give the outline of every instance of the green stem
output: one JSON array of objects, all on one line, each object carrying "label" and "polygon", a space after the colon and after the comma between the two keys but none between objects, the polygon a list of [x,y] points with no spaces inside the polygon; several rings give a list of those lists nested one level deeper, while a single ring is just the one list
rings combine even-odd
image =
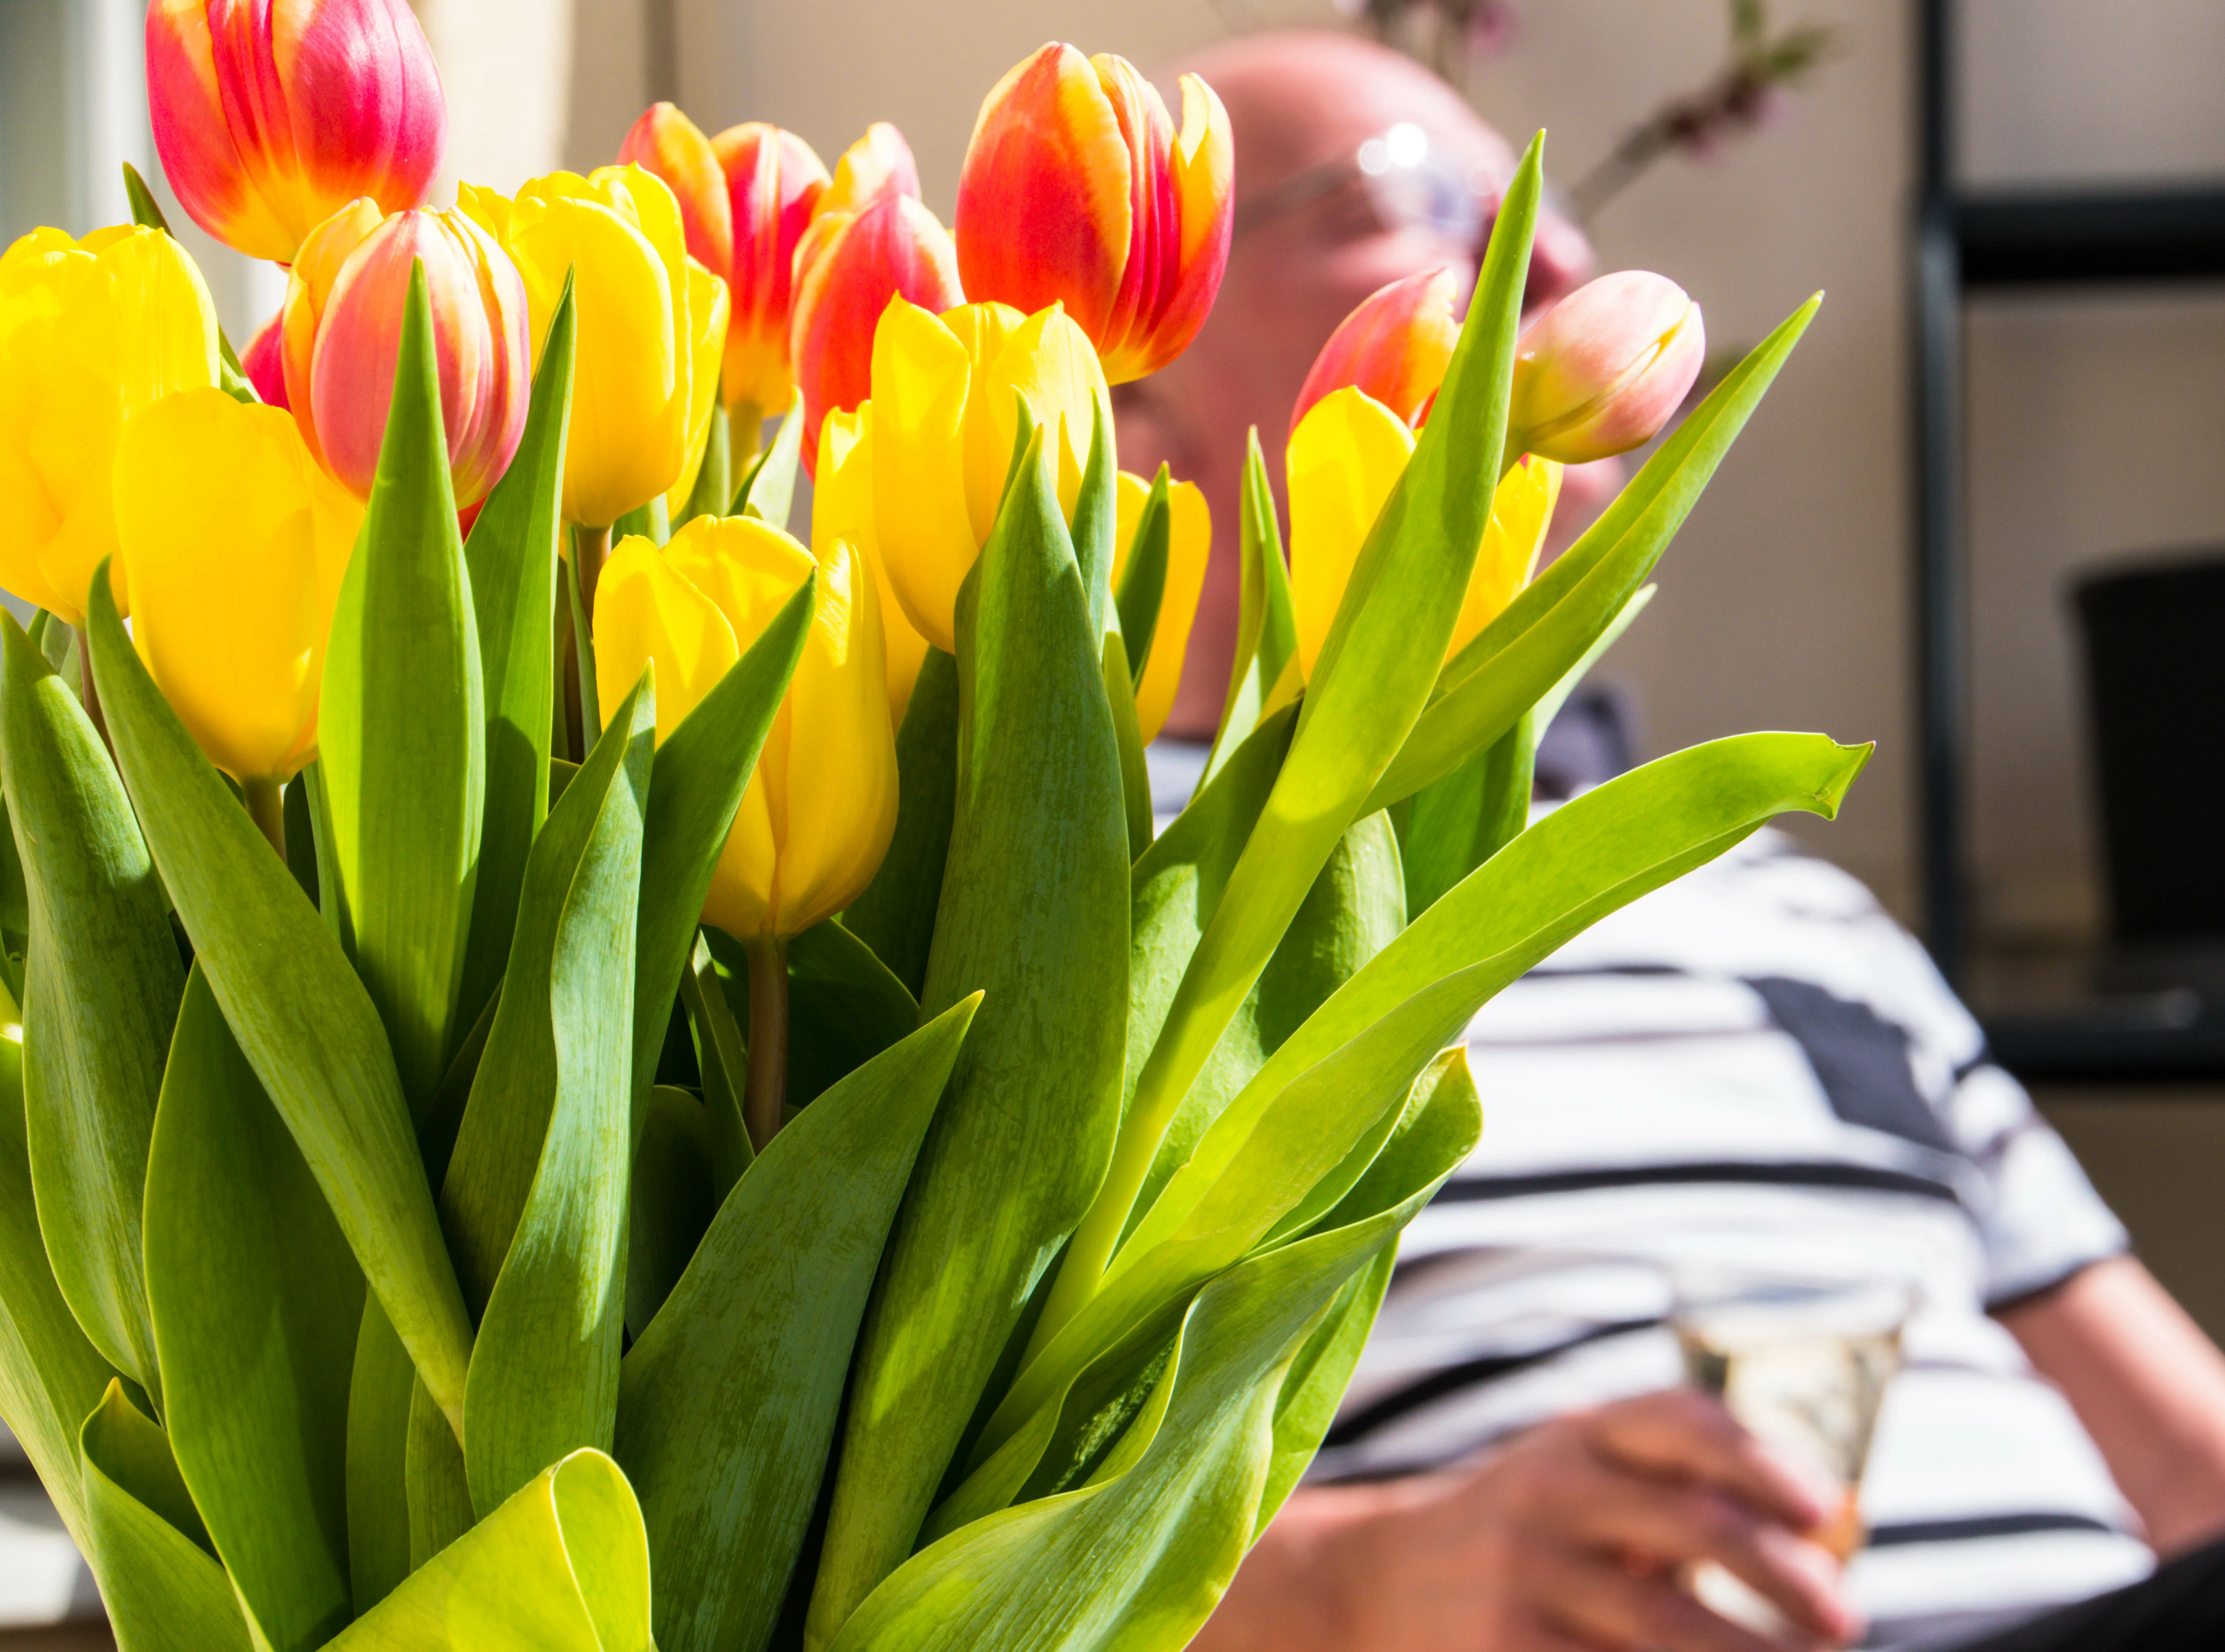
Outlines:
[{"label": "green stem", "polygon": [[80,702],[103,745],[113,757],[113,743],[105,721],[105,712],[98,696],[90,651],[89,633],[80,627],[76,640],[79,654]]},{"label": "green stem", "polygon": [[277,782],[268,779],[250,779],[243,783],[245,803],[249,813],[282,861],[287,860],[282,785]]},{"label": "green stem", "polygon": [[763,1152],[782,1125],[789,1026],[789,988],[785,940],[760,935],[743,941],[750,987],[750,1020],[745,1120],[755,1150]]},{"label": "green stem", "polygon": [[600,570],[611,550],[612,528],[606,524],[599,527],[580,527],[576,530],[575,543],[580,595],[586,615],[592,620],[594,597]]},{"label": "green stem", "polygon": [[745,1041],[717,975],[717,967],[699,931],[690,963],[681,977],[681,995],[695,1021],[707,1104],[714,1103],[740,1121],[742,1100],[736,1079],[745,1072],[746,1053]]}]

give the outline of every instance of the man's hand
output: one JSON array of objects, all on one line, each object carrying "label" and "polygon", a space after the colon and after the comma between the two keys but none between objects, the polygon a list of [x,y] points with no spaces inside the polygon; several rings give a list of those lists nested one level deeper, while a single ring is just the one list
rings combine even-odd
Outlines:
[{"label": "man's hand", "polygon": [[1678,1582],[1683,1566],[1711,1560],[1736,1575],[1784,1613],[1803,1648],[1845,1642],[1860,1627],[1840,1592],[1838,1562],[1810,1536],[1835,1512],[1835,1494],[1772,1452],[1708,1397],[1670,1390],[1556,1418],[1455,1471],[1380,1485],[1298,1491],[1249,1556],[1220,1608],[1194,1644],[1198,1652],[1761,1652],[1774,1644],[1703,1608]]}]

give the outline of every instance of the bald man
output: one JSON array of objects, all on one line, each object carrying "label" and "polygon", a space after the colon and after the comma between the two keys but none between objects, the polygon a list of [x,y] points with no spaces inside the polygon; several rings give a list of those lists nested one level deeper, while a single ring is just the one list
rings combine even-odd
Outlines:
[{"label": "bald man", "polygon": [[[1531,1205],[1503,1180],[1509,1137],[1531,1149],[1555,1128],[1572,1159],[1540,1180],[1574,1185],[1589,1241],[1645,1264],[1664,1238],[1755,1249],[1739,1199],[1762,1200],[1787,1237],[1856,1259],[1897,1245],[1956,1279],[1909,1348],[1961,1347],[1969,1369],[1900,1389],[1890,1451],[1946,1484],[1981,1479],[1980,1519],[1905,1522],[1894,1556],[1931,1562],[1905,1593],[1968,1642],[1977,1618],[1951,1608],[2007,1605],[2004,1621],[2143,1575],[2158,1551],[2192,1553],[2146,1583],[2013,1630],[2017,1652],[2225,1646],[2225,1549],[2198,1547],[2225,1527],[2225,1360],[2127,1255],[2121,1231],[1911,942],[1843,874],[1762,841],[1599,927],[1599,959],[1554,963],[1616,980],[1616,994],[1668,994],[1637,1034],[1617,1008],[1554,1070],[1534,1066],[1542,1015],[1521,994],[1588,989],[1541,980],[1509,990],[1470,1033],[1471,1056],[1494,1121],[1482,1148],[1410,1235],[1400,1278],[1360,1371],[1369,1402],[1346,1407],[1326,1461],[1261,1537],[1196,1646],[1202,1652],[1741,1652],[1844,1644],[1864,1630],[1824,1531],[1836,1490],[1740,1428],[1718,1403],[1676,1384],[1675,1346],[1658,1309],[1633,1331],[1608,1312],[1564,1345],[1592,1370],[1480,1431],[1472,1419],[1499,1369],[1550,1382],[1567,1363],[1555,1347],[1443,1366],[1436,1350],[1480,1330],[1491,1268],[1530,1267],[1520,1241],[1462,1246],[1442,1234]],[[1160,374],[1115,391],[1124,467],[1147,473],[1163,461],[1208,494],[1217,541],[1169,736],[1209,740],[1221,708],[1237,622],[1236,524],[1245,431],[1256,425],[1278,495],[1290,408],[1317,349],[1356,304],[1392,280],[1449,264],[1470,283],[1513,152],[1448,88],[1405,58],[1347,35],[1271,33],[1229,42],[1189,62],[1225,99],[1239,146],[1235,241],[1217,307],[1190,350]],[[1584,1187],[1584,1168],[1667,1115],[1695,1121],[1723,1093],[1734,1103],[1722,1161],[1749,1153],[1753,1130],[1806,1131],[1816,1164],[1678,1163],[1623,1229]],[[1597,1077],[1601,1057],[1662,1032],[1700,986],[1732,1016],[1704,1045],[1746,1065],[1676,1075],[1670,1054]],[[1582,233],[1550,212],[1540,224],[1525,304],[1535,310],[1588,278],[1594,263]],[[1683,1581],[1702,1561],[1734,1573],[1778,1621],[1769,1636],[1726,1620]],[[1568,542],[1620,484],[1615,461],[1569,472],[1548,553]],[[1707,982],[1676,964],[1693,933],[1756,947],[1765,965],[1718,965]],[[1532,1273],[1526,1316],[1583,1319],[1581,1281]],[[1962,1477],[1949,1448],[1957,1439],[2021,1465]],[[1848,972],[1899,983],[1879,1005],[1846,1001]],[[1626,1111],[1600,1129],[1587,1084]],[[1487,1020],[1503,1007],[1514,1052],[1494,1049]],[[1880,1184],[1877,1160],[1894,1155],[1942,1181],[1903,1170]],[[2050,1501],[2039,1513],[1998,1512],[2013,1494]],[[1849,1050],[1854,1076],[1885,1091],[1840,1093]]]}]

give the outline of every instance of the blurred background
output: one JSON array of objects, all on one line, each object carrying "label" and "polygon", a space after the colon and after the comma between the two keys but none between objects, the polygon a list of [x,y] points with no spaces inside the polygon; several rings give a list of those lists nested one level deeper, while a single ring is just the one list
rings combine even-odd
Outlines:
[{"label": "blurred background", "polygon": [[[1608,663],[1639,708],[1643,755],[1753,727],[1811,728],[1880,746],[1841,821],[1800,833],[1928,935],[2164,1279],[2213,1333],[2225,1337],[2225,1284],[2211,1168],[2225,1161],[2225,905],[2177,924],[2127,906],[2127,865],[2218,880],[2207,797],[2225,781],[2225,599],[2166,586],[2156,600],[2190,620],[2190,641],[2099,722],[2074,589],[2096,574],[2190,561],[2225,541],[2225,4],[2216,0],[975,0],[933,5],[893,0],[415,0],[446,76],[455,174],[505,189],[541,171],[604,164],[647,103],[670,97],[708,131],[748,118],[792,127],[830,160],[873,118],[897,122],[918,155],[928,203],[947,219],[977,102],[1004,69],[1049,37],[1154,64],[1227,35],[1279,25],[1389,29],[1447,72],[1510,137],[1549,127],[1548,171],[1583,206],[1633,128],[1718,80],[1740,16],[1773,39],[1812,29],[1807,72],[1746,109],[1759,121],[1668,152],[1596,206],[1588,224],[1604,266],[1662,270],[1701,301],[1717,349],[1750,344],[1816,287],[1829,293],[1822,315],[1669,556],[1658,599]],[[125,217],[119,162],[156,179],[142,89],[140,0],[0,0],[0,236],[54,222],[77,232]],[[283,296],[279,273],[219,250],[187,226],[233,338],[244,339]]]}]

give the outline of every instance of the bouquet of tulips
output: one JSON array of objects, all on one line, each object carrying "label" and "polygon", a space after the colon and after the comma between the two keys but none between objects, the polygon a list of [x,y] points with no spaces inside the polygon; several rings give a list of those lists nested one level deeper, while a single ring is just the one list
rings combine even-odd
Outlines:
[{"label": "bouquet of tulips", "polygon": [[[1338,332],[1306,386],[1289,453],[1289,562],[1257,442],[1242,496],[1240,645],[1205,783],[1155,832],[1142,748],[1168,714],[1211,531],[1195,487],[1119,471],[1106,390],[1178,354],[1210,308],[1230,238],[1231,141],[1213,92],[1187,79],[1180,122],[1125,61],[1047,46],[990,92],[964,168],[954,238],[923,206],[902,138],[878,126],[828,174],[794,136],[752,125],[707,138],[668,105],[645,115],[618,166],[425,209],[444,119],[430,54],[401,0],[156,0],[147,48],[158,149],[185,209],[242,251],[291,266],[285,308],[235,359],[199,277],[141,188],[135,226],[25,237],[0,265],[0,581],[40,612],[0,626],[0,1406],[90,1560],[125,1649],[1175,1649],[1192,1636],[1322,1438],[1386,1283],[1400,1228],[1478,1141],[1481,1112],[1456,1041],[1476,1007],[1589,922],[1795,808],[1829,815],[1867,753],[1811,734],[1751,734],[1677,753],[1525,824],[1536,733],[1647,596],[1646,576],[1810,317],[1803,307],[1689,415],[1572,550],[1534,571],[1561,465],[1650,440],[1697,372],[1698,311],[1658,276],[1609,276],[1519,332],[1540,151],[1512,177],[1464,325],[1447,276],[1386,289]],[[809,546],[784,531],[797,469],[816,473]]]}]

